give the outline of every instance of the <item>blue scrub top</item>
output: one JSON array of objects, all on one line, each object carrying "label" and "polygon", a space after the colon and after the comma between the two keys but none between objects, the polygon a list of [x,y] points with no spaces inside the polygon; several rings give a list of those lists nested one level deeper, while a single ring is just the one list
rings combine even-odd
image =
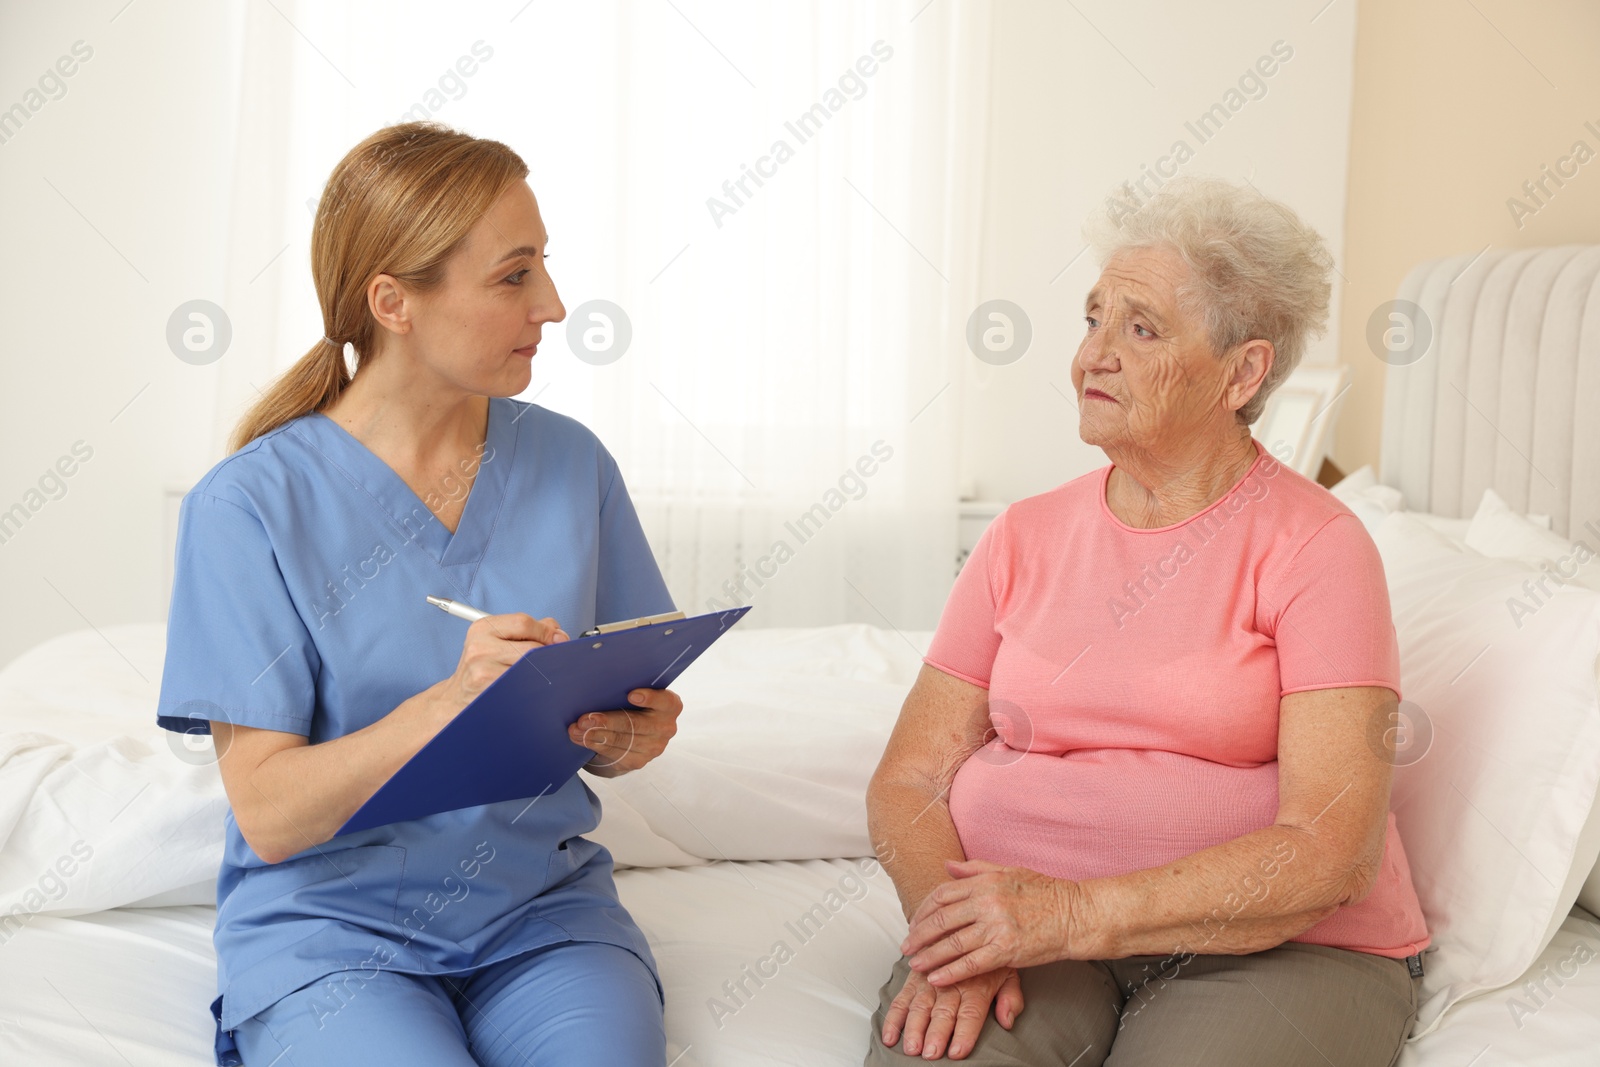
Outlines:
[{"label": "blue scrub top", "polygon": [[[299,734],[316,743],[364,728],[456,670],[468,624],[426,603],[428,593],[460,600],[491,612],[553,616],[569,634],[609,621],[674,610],[614,460],[592,432],[574,420],[531,404],[491,397],[484,451],[454,536],[392,469],[325,414],[305,415],[256,440],[215,466],[183,500],[157,723],[170,730],[210,732],[205,719]],[[275,864],[265,864],[247,847],[230,810],[217,889],[218,1063],[228,1062],[231,1030],[285,995],[330,974],[354,988],[380,969],[415,974],[459,974],[537,948],[568,940],[605,942],[630,950],[656,972],[647,941],[617,899],[609,852],[581,837],[599,824],[599,801],[577,775],[555,793],[446,813],[343,835]]]}]

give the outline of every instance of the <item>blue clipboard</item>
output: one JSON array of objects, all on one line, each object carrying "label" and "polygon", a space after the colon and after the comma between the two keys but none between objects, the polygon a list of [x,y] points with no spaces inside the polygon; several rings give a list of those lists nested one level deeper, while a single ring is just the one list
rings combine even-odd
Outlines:
[{"label": "blue clipboard", "polygon": [[458,809],[544,795],[563,786],[595,753],[570,741],[568,727],[585,713],[631,708],[626,695],[636,688],[664,688],[751,608],[746,607],[642,626],[531,649],[490,685],[381,786],[338,831],[338,835]]}]

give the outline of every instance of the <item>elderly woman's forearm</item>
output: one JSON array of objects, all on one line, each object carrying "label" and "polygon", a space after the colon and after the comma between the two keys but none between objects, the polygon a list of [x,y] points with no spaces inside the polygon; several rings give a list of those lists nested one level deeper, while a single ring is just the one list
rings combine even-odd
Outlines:
[{"label": "elderly woman's forearm", "polygon": [[869,832],[877,857],[895,884],[906,918],[912,916],[928,894],[949,878],[944,866],[946,859],[964,860],[965,853],[950,816],[945,792],[923,785],[875,778],[869,787],[867,798]]},{"label": "elderly woman's forearm", "polygon": [[1299,828],[1276,824],[1192,854],[1161,867],[1077,883],[1079,922],[1073,958],[1109,958],[1172,952],[1243,954],[1272,948],[1316,925],[1343,905],[1357,902],[1371,888],[1378,862],[1352,862],[1345,847]]}]

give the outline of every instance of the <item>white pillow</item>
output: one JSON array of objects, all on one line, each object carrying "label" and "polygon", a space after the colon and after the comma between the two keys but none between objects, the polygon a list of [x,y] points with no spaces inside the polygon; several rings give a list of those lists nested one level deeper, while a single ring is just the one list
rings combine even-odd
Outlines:
[{"label": "white pillow", "polygon": [[1600,698],[1595,671],[1600,650],[1600,594],[1574,586],[1561,588],[1535,611],[1515,618],[1507,603],[1536,572],[1516,561],[1491,559],[1458,547],[1405,512],[1388,516],[1374,536],[1385,566],[1402,663],[1403,695],[1432,726],[1432,744],[1419,759],[1395,769],[1392,805],[1432,940],[1414,1039],[1432,1031],[1449,1005],[1466,996],[1512,983],[1529,967],[1573,904],[1583,874],[1593,867],[1600,840],[1585,834],[1600,783]]},{"label": "white pillow", "polygon": [[1378,484],[1375,472],[1370,464],[1361,467],[1355,471],[1347,475],[1340,481],[1330,488],[1330,492],[1342,499],[1346,496],[1358,494],[1367,490]]},{"label": "white pillow", "polygon": [[[1375,532],[1390,513],[1405,510],[1403,496],[1398,489],[1378,483],[1371,466],[1367,465],[1350,474],[1329,490],[1356,514],[1371,533]],[[1455,518],[1424,512],[1408,512],[1420,522],[1442,534],[1457,545],[1465,545],[1465,538],[1471,522],[1467,519]],[[1547,528],[1549,523],[1548,517],[1544,517]]]},{"label": "white pillow", "polygon": [[1458,548],[1467,548],[1466,537],[1470,527],[1470,519],[1446,517],[1428,512],[1405,512],[1416,520],[1435,532],[1441,534]]},{"label": "white pillow", "polygon": [[[1516,558],[1531,566],[1592,589],[1600,589],[1600,562],[1596,558],[1596,548],[1600,546],[1600,533],[1587,524],[1576,543],[1550,531],[1550,516],[1517,514],[1493,489],[1485,489],[1467,534],[1467,543],[1483,554],[1499,558]],[[1592,912],[1600,911],[1600,862],[1596,862],[1576,897],[1582,906]],[[1598,805],[1587,831],[1590,838],[1600,840],[1600,805]],[[1523,593],[1521,600],[1531,604],[1530,594]]]},{"label": "white pillow", "polygon": [[592,837],[609,847],[618,866],[673,866],[717,860],[804,860],[873,856],[866,823],[865,791],[933,633],[920,631],[903,634],[858,623],[815,628],[734,630],[717,642],[673,687],[686,703],[677,734],[662,756],[640,770],[615,779],[588,779],[604,807],[604,818]]},{"label": "white pillow", "polygon": [[1575,895],[1576,902],[1592,914],[1600,913],[1600,803],[1597,803],[1585,826],[1575,853],[1577,858],[1573,872],[1569,874],[1569,884],[1583,873],[1576,864],[1584,855],[1595,854],[1598,860],[1582,880]]},{"label": "white pillow", "polygon": [[1328,490],[1356,515],[1373,534],[1389,514],[1403,510],[1403,497],[1399,490],[1379,483],[1371,466],[1367,465],[1350,474]]},{"label": "white pillow", "polygon": [[[1525,516],[1515,513],[1493,489],[1486,488],[1468,530],[1466,544],[1487,556],[1518,559],[1539,570],[1549,569],[1556,577],[1600,591],[1600,561],[1596,557],[1596,548],[1600,546],[1600,531],[1589,529],[1580,532],[1580,539],[1575,542],[1549,530],[1549,516]],[[1544,518],[1542,527],[1535,519]]]}]

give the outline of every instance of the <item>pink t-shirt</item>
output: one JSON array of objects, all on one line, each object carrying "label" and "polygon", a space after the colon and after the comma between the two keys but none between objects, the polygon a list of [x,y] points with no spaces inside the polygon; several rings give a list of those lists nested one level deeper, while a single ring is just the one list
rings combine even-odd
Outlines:
[{"label": "pink t-shirt", "polygon": [[[1110,465],[1007,508],[983,534],[953,588],[925,662],[990,691],[990,713],[998,737],[960,767],[949,794],[950,814],[968,856],[1080,881],[1159,866],[1274,823],[1278,799],[1278,721],[1281,695],[1322,688],[1383,685],[1400,695],[1398,651],[1381,560],[1361,521],[1324,489],[1275,461],[1256,441],[1256,464],[1222,499],[1181,523],[1154,529],[1127,527],[1105,505]],[[1371,893],[1292,939],[1399,958],[1419,952],[1430,940],[1391,812],[1381,872]]]}]

